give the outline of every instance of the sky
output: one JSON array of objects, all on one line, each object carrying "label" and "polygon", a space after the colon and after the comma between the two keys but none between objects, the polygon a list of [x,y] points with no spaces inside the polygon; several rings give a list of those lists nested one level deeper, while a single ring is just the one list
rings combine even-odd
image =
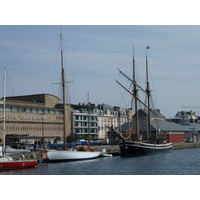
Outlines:
[{"label": "sky", "polygon": [[[121,74],[120,76],[117,67],[131,77],[132,64],[133,54],[136,62],[136,81],[145,89],[145,80],[146,44],[150,47],[147,51],[150,78],[149,79],[153,97],[154,107],[160,109],[162,114],[167,117],[174,117],[177,111],[194,109],[197,113],[199,108],[181,108],[185,106],[198,107],[200,104],[199,100],[200,96],[199,90],[200,76],[200,26],[184,25],[176,25],[172,26],[166,25],[64,25],[42,25],[38,26],[32,25],[7,25],[9,26],[0,25],[0,79],[3,83],[3,68],[7,67],[7,96],[36,94],[43,93],[49,93],[61,97],[61,92],[59,84],[52,84],[60,82],[60,75],[61,71],[60,60],[60,34],[62,31],[63,42],[65,73],[67,81],[74,81],[66,84],[69,91],[67,97],[68,103],[76,104],[80,102],[87,103],[89,94],[89,101],[96,104],[104,103],[113,106],[120,106],[126,108],[130,107],[131,96],[121,88],[115,81],[116,79],[129,88],[128,82]],[[3,97],[3,86],[0,90]]]}]

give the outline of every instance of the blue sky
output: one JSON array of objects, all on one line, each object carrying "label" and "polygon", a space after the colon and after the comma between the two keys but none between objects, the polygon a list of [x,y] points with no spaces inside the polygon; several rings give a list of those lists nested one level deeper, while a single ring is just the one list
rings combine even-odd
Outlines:
[{"label": "blue sky", "polygon": [[[116,79],[128,86],[126,80],[118,74],[117,68],[119,68],[131,76],[131,71],[134,43],[134,54],[136,62],[136,71],[138,83],[145,87],[145,67],[146,45],[150,46],[148,52],[148,56],[150,75],[150,84],[155,108],[161,108],[161,113],[168,117],[173,117],[177,111],[186,110],[181,106],[200,106],[199,98],[200,68],[200,26],[165,26],[147,25],[139,26],[135,25],[111,26],[95,26],[63,25],[62,28],[66,75],[68,81],[75,81],[69,85],[71,103],[87,102],[87,93],[90,93],[90,101],[94,103],[105,103],[115,106],[129,107],[130,103],[130,96],[123,91],[114,80]],[[60,26],[6,26],[0,25],[0,78],[3,82],[3,68],[7,66],[8,78],[7,95],[23,95],[41,93],[50,93],[59,96],[60,92],[59,86],[52,84],[60,81],[60,66],[59,43]],[[0,88],[1,96],[2,96],[2,88]]]}]

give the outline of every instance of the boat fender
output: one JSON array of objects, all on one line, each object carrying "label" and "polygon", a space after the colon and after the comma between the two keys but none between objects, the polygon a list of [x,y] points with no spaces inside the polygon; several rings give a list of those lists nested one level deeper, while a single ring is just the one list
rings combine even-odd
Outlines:
[{"label": "boat fender", "polygon": [[42,158],[47,158],[47,153],[42,153]]},{"label": "boat fender", "polygon": [[25,160],[25,156],[22,154],[20,154],[19,159],[21,160]]}]

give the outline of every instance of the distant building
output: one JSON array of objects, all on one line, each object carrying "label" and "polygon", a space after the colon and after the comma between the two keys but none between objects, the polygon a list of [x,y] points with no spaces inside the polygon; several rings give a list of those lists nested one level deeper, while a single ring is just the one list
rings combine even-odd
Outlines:
[{"label": "distant building", "polygon": [[[166,117],[165,116],[161,114],[160,109],[157,109],[153,110],[154,112],[155,113],[151,112],[150,113],[150,121],[166,121]],[[147,120],[148,112],[148,110],[146,109],[140,109],[138,112],[138,114],[140,118],[140,120]]]},{"label": "distant building", "polygon": [[176,123],[182,125],[188,125],[190,123],[188,118],[176,117],[172,118],[168,118],[167,121]]},{"label": "distant building", "polygon": [[98,133],[99,139],[107,139],[108,137],[107,132],[109,129],[109,127],[114,126],[112,127],[116,128],[121,125],[125,123],[127,123],[127,117],[126,110],[122,108],[118,107],[113,107],[109,105],[103,104],[98,105],[99,112],[100,111],[98,115]]},{"label": "distant building", "polygon": [[181,111],[177,112],[177,115],[176,113],[175,117],[179,117],[180,118],[185,119],[186,122],[188,119],[189,123],[197,123],[198,121],[198,116],[196,116],[196,113],[191,110],[189,111]]}]

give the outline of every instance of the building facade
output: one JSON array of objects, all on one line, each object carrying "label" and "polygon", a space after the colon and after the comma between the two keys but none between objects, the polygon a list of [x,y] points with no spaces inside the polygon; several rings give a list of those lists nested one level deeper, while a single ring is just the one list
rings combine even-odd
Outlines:
[{"label": "building facade", "polygon": [[107,132],[112,125],[115,128],[119,126],[119,124],[123,124],[127,122],[127,117],[126,112],[125,110],[118,107],[113,107],[109,105],[103,104],[98,105],[92,104],[91,103],[89,107],[88,104],[79,103],[78,105],[72,105],[72,130],[73,138],[74,140],[79,139],[88,139],[89,133],[90,130],[90,139],[95,140],[101,139],[100,140],[109,138],[108,137]]},{"label": "building facade", "polygon": [[176,113],[175,117],[177,118],[181,118],[185,120],[185,121],[188,120],[190,124],[191,123],[197,123],[198,121],[198,117],[195,112],[194,113],[191,109],[190,111],[180,111]]},{"label": "building facade", "polygon": [[79,104],[77,105],[72,105],[72,130],[73,140],[88,139],[89,139],[89,135],[90,133],[90,138],[91,140],[95,140],[98,139],[97,120],[97,116],[95,106],[94,104],[89,104],[91,105],[85,104]]},{"label": "building facade", "polygon": [[[6,120],[6,134],[26,134],[33,137],[44,137],[47,141],[49,137],[50,138],[57,137],[63,139],[63,105],[58,97],[48,94],[38,94],[32,95],[9,97],[6,97],[6,112],[5,116]],[[65,105],[67,112],[67,130],[66,135],[69,136],[71,131],[71,105]],[[0,125],[1,133],[3,134],[3,117],[4,119],[3,110],[3,104],[1,101],[0,108]],[[0,135],[1,138],[3,138],[3,135]]]},{"label": "building facade", "polygon": [[98,135],[100,139],[107,139],[108,137],[107,132],[109,131],[109,127],[111,127],[115,128],[120,127],[124,124],[127,123],[127,115],[126,110],[119,107],[113,107],[109,105],[103,104],[99,105],[98,106],[99,111],[98,118]]}]

